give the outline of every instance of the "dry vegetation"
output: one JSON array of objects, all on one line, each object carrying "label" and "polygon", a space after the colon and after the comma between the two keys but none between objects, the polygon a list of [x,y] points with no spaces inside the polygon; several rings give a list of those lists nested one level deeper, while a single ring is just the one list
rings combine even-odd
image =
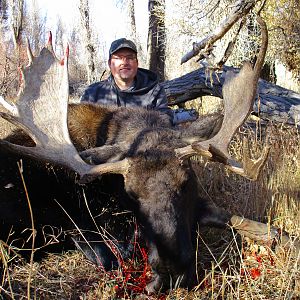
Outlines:
[{"label": "dry vegetation", "polygon": [[[166,294],[148,295],[144,293],[145,284],[151,275],[147,262],[147,254],[142,248],[138,248],[130,261],[121,261],[119,270],[107,272],[89,262],[81,253],[74,251],[62,254],[49,254],[47,258],[30,264],[20,256],[18,249],[12,248],[7,241],[0,241],[0,299],[156,299],[296,299],[300,299],[300,282],[299,253],[294,253],[293,248],[283,249],[274,245],[262,247],[248,240],[243,239],[230,231],[201,228],[199,232],[197,260],[199,267],[199,283],[192,291],[176,288],[178,283],[171,283],[173,290]],[[291,233],[295,239],[300,239],[300,143],[298,131],[294,128],[288,128],[272,126],[267,129],[271,146],[271,153],[262,174],[257,182],[251,182],[230,173],[218,165],[197,160],[193,161],[194,167],[198,170],[199,182],[203,196],[234,213],[277,226]],[[282,35],[284,42],[274,34],[270,35],[275,42],[273,47],[278,54],[278,45],[284,50],[285,62],[298,72],[299,66],[294,52],[298,43],[297,22],[282,22],[295,14],[294,20],[298,21],[297,14],[299,10],[293,7],[293,14],[288,13],[274,21],[272,32]],[[13,101],[20,83],[14,79],[19,77],[16,66],[26,64],[25,48],[21,48],[13,57],[7,54],[6,43],[0,39],[0,94]],[[254,130],[245,127],[231,145],[231,152],[238,157],[242,157],[243,137],[250,134],[250,141],[253,157],[260,151],[265,131],[258,123]],[[71,81],[77,83],[84,77],[83,67],[74,60],[70,63]],[[0,120],[1,136],[10,131],[10,126]],[[274,16],[273,2],[285,5],[285,1],[268,1],[270,8],[270,19]],[[177,50],[179,44],[190,45],[189,42],[178,42],[174,53],[167,57],[175,57],[182,52]],[[183,9],[184,16],[194,22],[193,18]],[[185,20],[183,30],[190,23]],[[181,10],[184,4],[180,0],[179,5]],[[216,13],[217,19],[223,15]],[[191,6],[192,1],[188,1],[187,5]],[[202,14],[203,4],[199,9]],[[193,23],[192,32],[196,30]],[[197,18],[197,24],[202,24]],[[291,1],[296,5],[298,1]],[[226,4],[226,9],[231,6]],[[292,43],[291,47],[285,46]],[[173,68],[174,64],[168,63]],[[215,26],[215,20],[211,23]]]},{"label": "dry vegetation", "polygon": [[[144,287],[151,274],[146,262],[147,256],[143,249],[137,248],[135,254],[130,261],[122,262],[119,270],[107,272],[92,264],[76,251],[63,254],[51,254],[42,261],[30,264],[22,259],[17,252],[4,242],[0,243],[0,257],[2,262],[1,295],[3,299],[26,299],[29,291],[32,299],[300,299],[300,280],[299,253],[295,253],[292,248],[285,249],[274,245],[267,247],[260,246],[248,240],[243,240],[233,232],[221,230],[201,229],[199,232],[197,261],[199,268],[199,285],[192,291],[176,288],[178,283],[171,283],[174,289],[167,294],[148,295],[144,294]],[[237,156],[242,156],[243,138],[246,134],[251,136],[250,142],[253,156],[257,154],[262,145],[260,138],[268,132],[271,154],[262,174],[257,182],[251,182],[230,173],[217,165],[196,160],[193,163],[198,170],[199,181],[203,195],[217,204],[226,208],[234,213],[275,225],[289,232],[296,238],[300,238],[300,213],[299,204],[300,170],[299,163],[300,149],[298,131],[293,128],[270,126],[266,130],[257,125],[253,131],[250,127],[244,128],[232,144],[231,151]]]}]

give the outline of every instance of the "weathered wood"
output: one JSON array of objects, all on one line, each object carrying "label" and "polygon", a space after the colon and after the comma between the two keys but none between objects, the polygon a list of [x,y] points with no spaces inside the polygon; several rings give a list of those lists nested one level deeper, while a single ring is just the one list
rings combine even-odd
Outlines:
[{"label": "weathered wood", "polygon": [[[300,121],[300,94],[271,83],[261,79],[260,78],[258,86],[258,92],[259,96],[255,102],[253,111],[261,117],[261,118],[292,125],[299,125]],[[166,90],[167,96],[171,105],[182,103],[199,97],[208,95],[223,98],[222,93],[222,88],[226,72],[233,69],[237,72],[240,69],[235,69],[224,65],[223,71],[217,74],[215,73],[210,74],[205,71],[205,68],[198,69],[175,79],[163,82],[162,84]]]}]

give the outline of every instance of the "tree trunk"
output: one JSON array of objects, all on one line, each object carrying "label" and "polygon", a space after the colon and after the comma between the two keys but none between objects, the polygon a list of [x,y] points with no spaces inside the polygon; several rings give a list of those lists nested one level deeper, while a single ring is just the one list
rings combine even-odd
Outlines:
[{"label": "tree trunk", "polygon": [[165,35],[165,0],[149,0],[148,4],[149,14],[149,20],[148,43],[147,47],[148,49],[148,68],[159,76],[159,81],[164,81],[165,77],[165,42],[166,44]]},{"label": "tree trunk", "polygon": [[95,60],[96,50],[93,44],[92,39],[92,30],[90,24],[89,0],[80,0],[80,4],[79,8],[81,17],[81,21],[82,25],[84,42],[86,54],[86,65],[88,81],[89,84],[95,81],[96,81],[96,75]]},{"label": "tree trunk", "polygon": [[[254,113],[263,118],[282,123],[293,125],[299,125],[300,119],[300,94],[260,79],[258,86],[258,96],[255,102],[254,109]],[[163,82],[162,85],[164,86],[170,105],[180,104],[198,97],[210,95],[215,97],[222,98],[222,86],[224,82],[226,71],[233,70],[231,67],[224,66],[224,71],[218,74],[217,77],[215,73],[210,75],[205,72],[205,68],[201,68],[175,79]],[[234,69],[237,73],[239,69]]]},{"label": "tree trunk", "polygon": [[24,4],[24,0],[13,0],[11,6],[12,4],[12,10],[11,19],[12,17],[11,23],[11,27],[13,35],[13,38],[14,48],[18,53],[19,49],[19,45],[23,28],[23,22]]},{"label": "tree trunk", "polygon": [[7,0],[0,0],[0,15],[1,27],[3,27],[3,23],[7,21],[8,17],[8,5]]},{"label": "tree trunk", "polygon": [[138,48],[138,52],[139,52],[140,44],[139,46],[137,35],[136,22],[135,17],[135,13],[134,0],[129,0],[127,6],[128,4],[128,13],[130,24],[130,35],[131,39],[135,42]]},{"label": "tree trunk", "polygon": [[141,45],[140,40],[137,33],[136,21],[135,12],[134,0],[128,0],[127,7],[129,20],[130,22],[130,38],[133,40],[137,47],[139,61],[143,66],[145,62],[143,52]]}]

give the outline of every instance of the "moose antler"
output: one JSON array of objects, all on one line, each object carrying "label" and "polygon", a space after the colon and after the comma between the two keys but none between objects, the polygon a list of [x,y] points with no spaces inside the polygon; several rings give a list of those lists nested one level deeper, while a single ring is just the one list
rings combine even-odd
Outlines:
[{"label": "moose antler", "polygon": [[[82,160],[70,139],[67,124],[67,117],[69,90],[68,77],[68,59],[69,49],[67,48],[63,61],[59,61],[54,54],[52,44],[52,37],[50,32],[48,43],[41,51],[39,56],[35,57],[29,56],[30,63],[22,72],[23,83],[17,100],[16,105],[8,103],[1,97],[0,102],[10,113],[0,112],[0,116],[12,123],[22,128],[32,139],[36,144],[35,148],[12,144],[4,140],[0,140],[0,144],[18,153],[24,154],[33,158],[62,165],[73,170],[79,174],[83,182],[89,181],[103,173],[119,173],[123,174],[127,170],[128,164],[126,159],[122,161],[94,166],[86,163]],[[31,53],[30,47],[28,43],[28,53]]]},{"label": "moose antler", "polygon": [[299,257],[300,251],[300,243],[299,239],[293,238],[286,232],[278,228],[259,222],[255,221],[245,218],[239,216],[233,215],[230,219],[229,225],[234,229],[240,234],[253,240],[258,242],[263,245],[274,248],[276,253],[276,249],[280,250],[285,249],[289,251],[293,250],[291,254],[295,257]]},{"label": "moose antler", "polygon": [[256,62],[253,69],[249,62],[245,62],[239,73],[235,75],[232,71],[227,72],[223,88],[224,110],[224,117],[221,129],[214,137],[208,140],[194,143],[183,148],[176,149],[177,155],[181,158],[188,157],[194,155],[202,155],[214,161],[220,162],[226,165],[228,169],[251,180],[256,180],[262,167],[267,159],[269,147],[265,147],[260,158],[254,161],[247,158],[244,167],[239,163],[230,158],[228,151],[229,144],[233,136],[249,115],[252,109],[256,93],[259,76],[264,60],[267,48],[268,40],[267,28],[265,23],[259,15],[257,20],[261,27],[262,39],[262,45]]}]

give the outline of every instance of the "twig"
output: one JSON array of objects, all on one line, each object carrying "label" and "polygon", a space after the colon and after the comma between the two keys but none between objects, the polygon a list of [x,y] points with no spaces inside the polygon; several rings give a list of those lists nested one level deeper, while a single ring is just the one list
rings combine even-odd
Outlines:
[{"label": "twig", "polygon": [[23,185],[27,201],[30,214],[31,223],[32,237],[32,245],[30,259],[30,266],[27,284],[27,296],[28,300],[30,300],[30,292],[31,280],[33,268],[34,251],[35,241],[35,235],[36,237],[35,230],[34,221],[32,208],[27,189],[25,181],[23,174],[23,169],[22,160],[17,162],[18,167],[21,178]]},{"label": "twig", "polygon": [[14,300],[14,297],[12,288],[10,278],[8,267],[7,261],[5,255],[3,247],[3,244],[1,240],[0,243],[0,248],[2,260],[2,262],[4,266],[4,272],[2,273],[7,273],[7,279],[11,295],[12,300]]}]

